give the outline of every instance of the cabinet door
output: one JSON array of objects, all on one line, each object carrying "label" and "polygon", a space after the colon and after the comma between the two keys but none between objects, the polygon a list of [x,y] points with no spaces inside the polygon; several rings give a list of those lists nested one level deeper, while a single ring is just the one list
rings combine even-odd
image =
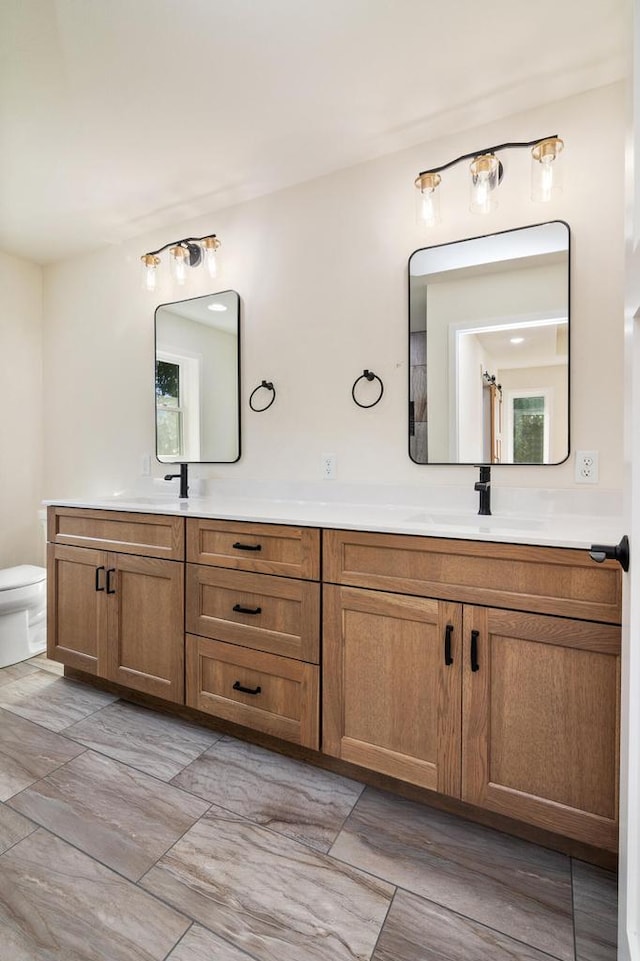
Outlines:
[{"label": "cabinet door", "polygon": [[324,649],[323,653],[324,713],[323,751],[337,757],[440,792],[459,796],[460,782],[462,607],[451,603],[357,589],[328,586],[324,590]]},{"label": "cabinet door", "polygon": [[182,563],[153,558],[124,555],[109,554],[107,607],[108,611],[108,627],[104,655],[107,678],[128,687],[175,702],[184,703],[184,572]]},{"label": "cabinet door", "polygon": [[[472,607],[464,607],[463,756],[462,799],[497,812],[604,848],[615,849],[617,836],[618,730],[620,629],[614,626],[554,617]],[[476,670],[472,670],[471,632],[475,632]]]},{"label": "cabinet door", "polygon": [[47,653],[50,658],[71,667],[90,674],[99,674],[99,654],[106,631],[105,589],[107,556],[105,552],[89,549],[49,544],[47,549],[48,577]]}]

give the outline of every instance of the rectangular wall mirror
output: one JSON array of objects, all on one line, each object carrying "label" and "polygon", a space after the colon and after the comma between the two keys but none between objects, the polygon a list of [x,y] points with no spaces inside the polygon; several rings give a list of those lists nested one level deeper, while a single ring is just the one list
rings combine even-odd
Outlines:
[{"label": "rectangular wall mirror", "polygon": [[558,464],[569,456],[569,227],[564,222],[557,221],[418,250],[409,259],[409,454],[419,464]]},{"label": "rectangular wall mirror", "polygon": [[237,461],[240,455],[240,301],[236,291],[226,291],[159,306],[155,313],[155,393],[156,415],[156,457],[162,463],[228,463]]}]

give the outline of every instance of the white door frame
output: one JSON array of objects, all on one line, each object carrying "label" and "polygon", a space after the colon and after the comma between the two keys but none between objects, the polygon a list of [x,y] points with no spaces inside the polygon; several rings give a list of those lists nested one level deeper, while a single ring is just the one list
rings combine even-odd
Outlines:
[{"label": "white door frame", "polygon": [[622,961],[640,961],[640,775],[640,564],[633,555],[640,547],[640,192],[640,34],[640,0],[633,0],[632,42],[630,52],[627,131],[625,308],[624,474],[625,520],[631,547],[630,573],[624,577],[623,606],[621,700],[619,895],[618,933],[618,958]]}]

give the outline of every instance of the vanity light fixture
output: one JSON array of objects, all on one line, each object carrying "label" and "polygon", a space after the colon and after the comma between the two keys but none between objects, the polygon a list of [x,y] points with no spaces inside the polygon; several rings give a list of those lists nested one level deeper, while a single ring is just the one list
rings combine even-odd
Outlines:
[{"label": "vanity light fixture", "polygon": [[415,180],[417,195],[417,220],[420,225],[431,226],[440,222],[440,196],[441,172],[465,160],[470,160],[470,211],[485,215],[497,206],[496,189],[503,179],[504,169],[502,162],[496,155],[503,150],[522,148],[531,148],[532,162],[531,185],[531,200],[538,202],[548,202],[561,188],[559,158],[565,143],[556,135],[528,142],[509,142],[465,154],[437,167],[421,172]]},{"label": "vanity light fixture", "polygon": [[142,255],[141,260],[143,271],[143,285],[145,289],[151,291],[155,290],[157,281],[157,269],[161,262],[160,254],[168,250],[173,277],[178,285],[184,285],[188,275],[188,269],[204,264],[211,278],[216,278],[218,269],[217,252],[222,243],[214,234],[198,238],[188,238],[171,242],[154,251]]}]

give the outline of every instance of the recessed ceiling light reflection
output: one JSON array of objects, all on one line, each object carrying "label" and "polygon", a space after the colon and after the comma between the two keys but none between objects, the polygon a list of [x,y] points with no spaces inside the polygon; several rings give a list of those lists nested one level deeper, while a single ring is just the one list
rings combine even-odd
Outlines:
[{"label": "recessed ceiling light reflection", "polygon": [[213,303],[206,306],[209,310],[219,312],[228,310],[224,304],[218,303]]},{"label": "recessed ceiling light reflection", "polygon": [[519,344],[524,342],[524,338],[522,337],[514,337],[510,338],[510,343],[513,344]]}]

